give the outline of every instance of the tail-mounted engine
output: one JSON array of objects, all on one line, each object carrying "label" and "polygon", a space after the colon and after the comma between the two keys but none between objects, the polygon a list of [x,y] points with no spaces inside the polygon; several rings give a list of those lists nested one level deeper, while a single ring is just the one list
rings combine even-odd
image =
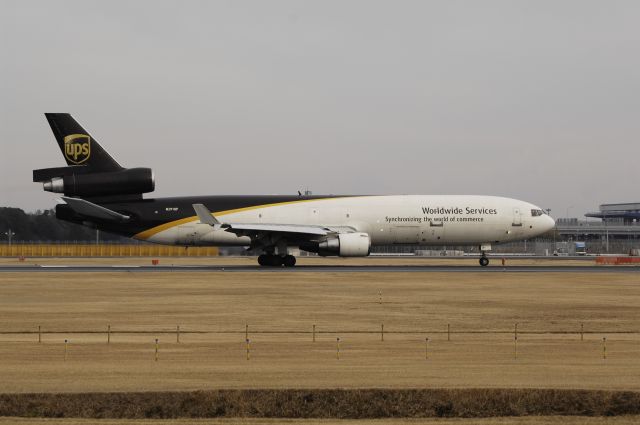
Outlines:
[{"label": "tail-mounted engine", "polygon": [[154,174],[150,168],[138,168],[122,169],[114,171],[98,172],[92,171],[87,167],[77,166],[33,170],[33,182],[42,182],[45,191],[63,194],[69,196],[92,197],[100,197],[118,195],[134,195],[152,192],[155,187]]}]

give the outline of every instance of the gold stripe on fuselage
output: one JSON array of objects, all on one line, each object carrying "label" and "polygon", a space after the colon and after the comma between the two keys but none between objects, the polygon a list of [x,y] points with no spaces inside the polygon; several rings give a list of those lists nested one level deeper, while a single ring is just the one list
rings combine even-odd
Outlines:
[{"label": "gold stripe on fuselage", "polygon": [[[319,201],[338,199],[353,198],[348,196],[339,197],[339,195],[338,197],[309,199],[289,201],[251,206],[217,212],[213,212],[214,216],[218,217],[230,214],[241,212],[270,207],[287,205],[306,202]],[[145,240],[161,232],[180,225],[198,221],[198,217],[194,215],[194,216],[187,217],[162,224],[141,232],[133,236],[134,239]]]}]

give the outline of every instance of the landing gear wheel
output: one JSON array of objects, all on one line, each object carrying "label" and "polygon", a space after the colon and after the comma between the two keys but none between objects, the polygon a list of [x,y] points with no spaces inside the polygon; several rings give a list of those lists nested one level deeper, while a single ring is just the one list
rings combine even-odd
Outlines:
[{"label": "landing gear wheel", "polygon": [[258,256],[258,264],[262,266],[281,266],[282,264],[282,259],[280,256],[269,254],[262,254]]},{"label": "landing gear wheel", "polygon": [[278,267],[283,266],[287,267],[291,267],[295,266],[296,262],[296,258],[294,256],[290,255],[283,256],[271,254],[262,254],[258,256],[258,264],[261,266]]},{"label": "landing gear wheel", "polygon": [[274,267],[278,267],[283,265],[283,257],[282,257],[278,255],[271,255],[270,258],[270,263],[269,265]]},{"label": "landing gear wheel", "polygon": [[489,262],[489,259],[486,257],[484,256],[480,258],[479,262],[480,266],[484,267],[488,266]]},{"label": "landing gear wheel", "polygon": [[287,255],[283,257],[283,261],[282,262],[285,267],[291,267],[295,266],[296,262],[296,258],[294,256],[290,255]]}]

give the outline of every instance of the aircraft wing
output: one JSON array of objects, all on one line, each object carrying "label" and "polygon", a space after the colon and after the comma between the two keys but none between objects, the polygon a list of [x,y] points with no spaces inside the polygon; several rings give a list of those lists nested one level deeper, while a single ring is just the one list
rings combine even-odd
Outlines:
[{"label": "aircraft wing", "polygon": [[249,223],[222,223],[202,204],[194,204],[193,206],[199,218],[201,223],[208,224],[212,226],[218,226],[226,231],[242,236],[263,236],[268,234],[276,236],[280,236],[286,239],[310,239],[314,237],[340,233],[352,233],[356,231],[354,228],[345,226],[298,225],[293,224]]},{"label": "aircraft wing", "polygon": [[338,233],[350,233],[355,232],[355,228],[340,226],[341,227],[306,225],[278,224],[265,224],[261,223],[251,224],[236,224],[228,223],[220,226],[227,231],[239,234],[262,233],[266,232],[271,233],[275,233],[309,235],[323,236]]}]

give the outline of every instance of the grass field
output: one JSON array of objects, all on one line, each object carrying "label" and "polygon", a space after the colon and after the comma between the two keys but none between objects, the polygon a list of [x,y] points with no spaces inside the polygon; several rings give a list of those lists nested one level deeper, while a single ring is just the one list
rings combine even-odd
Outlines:
[{"label": "grass field", "polygon": [[[219,425],[275,425],[279,424],[288,425],[362,425],[366,424],[387,425],[401,424],[406,425],[597,425],[632,425],[640,422],[640,416],[628,416],[604,418],[558,416],[554,417],[493,418],[471,419],[414,419],[366,420],[325,420],[305,419],[301,420],[291,419],[205,419],[163,420],[117,420],[101,419],[98,424],[105,425],[123,425],[127,424],[146,425],[179,425],[196,424]],[[43,419],[21,418],[0,418],[0,425],[16,424],[21,425],[96,425],[96,419]]]},{"label": "grass field", "polygon": [[[0,275],[0,333],[0,393],[31,392],[138,391],[231,388],[455,388],[479,387],[621,389],[640,390],[640,334],[615,332],[640,332],[640,278],[637,274],[470,273],[458,274],[436,273],[217,273],[21,273]],[[526,334],[530,331],[578,331],[584,322],[584,342],[578,334]],[[14,334],[5,332],[36,331],[39,324],[46,333],[40,345],[35,334]],[[245,324],[249,324],[250,360],[246,361]],[[516,321],[519,330],[516,360],[513,330]],[[159,338],[159,361],[154,361],[154,338]],[[602,359],[602,338],[607,337],[607,360]],[[106,325],[112,325],[111,344],[106,345]],[[172,332],[178,324],[182,329],[180,344]],[[341,337],[339,361],[336,357],[336,337]],[[425,337],[429,337],[429,359],[425,359]],[[312,342],[312,324],[317,325],[317,340]],[[447,323],[452,327],[451,341],[447,341]],[[501,330],[506,333],[458,333]],[[379,333],[382,322],[386,332],[384,342]],[[70,340],[64,362],[64,339]],[[72,333],[97,330],[103,333]],[[202,335],[188,331],[208,331]]]}]

